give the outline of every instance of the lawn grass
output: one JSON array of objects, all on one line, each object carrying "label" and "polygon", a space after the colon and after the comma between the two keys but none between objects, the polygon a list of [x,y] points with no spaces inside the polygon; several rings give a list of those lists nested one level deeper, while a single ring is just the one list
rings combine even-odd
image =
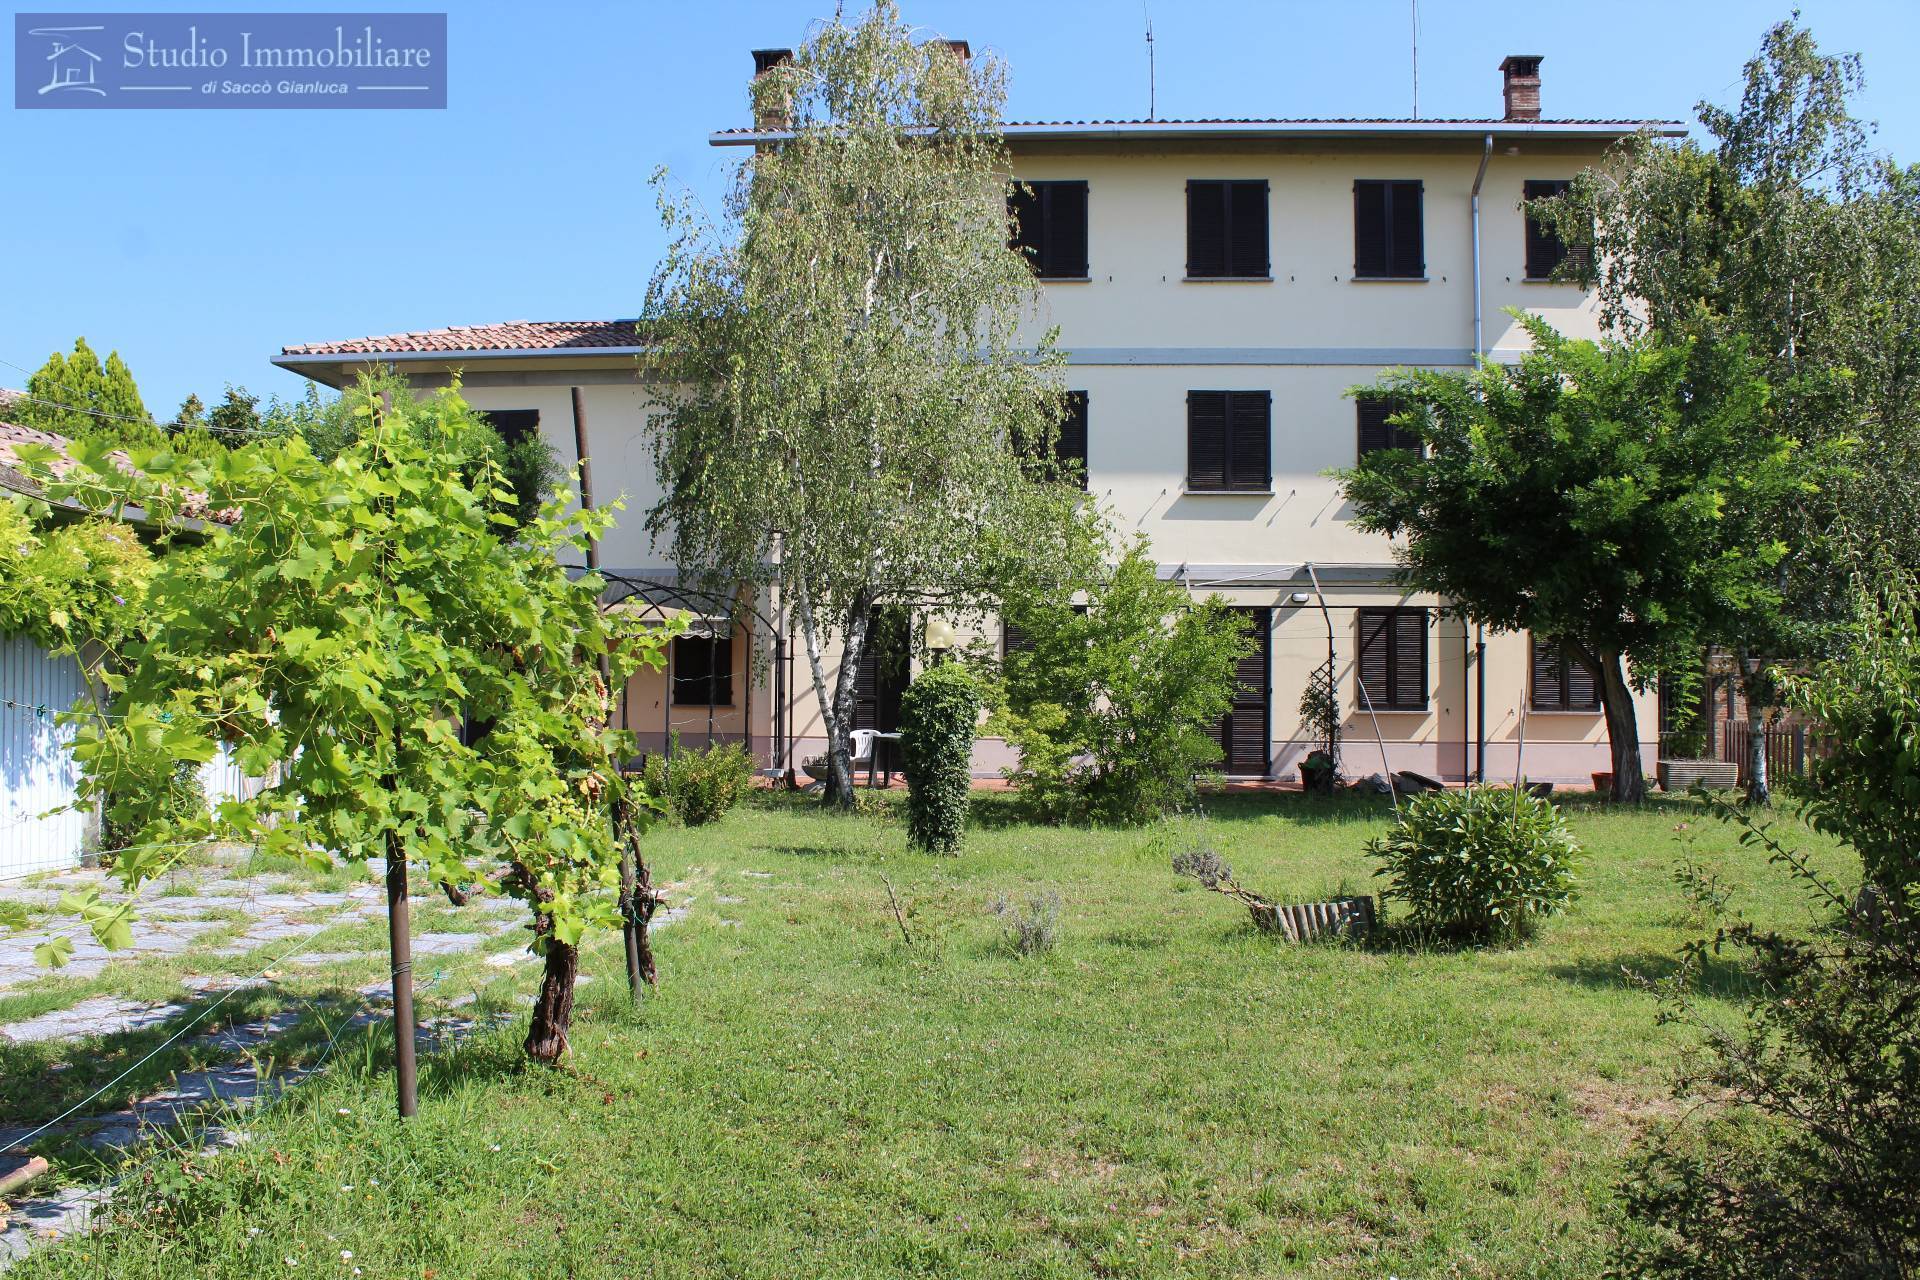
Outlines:
[{"label": "lawn grass", "polygon": [[[1811,907],[1755,852],[1688,800],[1622,812],[1574,801],[1568,816],[1587,853],[1581,900],[1523,949],[1454,951],[1285,945],[1253,931],[1242,907],[1171,876],[1167,862],[1193,824],[1135,833],[1021,826],[997,798],[984,803],[961,858],[912,855],[887,817],[841,817],[767,799],[707,829],[663,829],[650,840],[657,875],[694,899],[692,915],[657,937],[663,988],[637,1012],[626,1007],[617,938],[593,942],[567,1067],[529,1068],[518,1057],[519,1022],[425,1063],[418,1119],[395,1122],[383,1040],[368,1040],[258,1118],[238,1150],[150,1162],[109,1230],[35,1255],[15,1273],[34,1276],[458,1276],[1593,1276],[1603,1269],[1616,1219],[1610,1188],[1637,1133],[1670,1117],[1666,1080],[1688,1040],[1622,972],[1668,973],[1679,944],[1702,930],[1671,876],[1684,854],[1728,884],[1733,909],[1773,924],[1805,928]],[[1297,900],[1372,884],[1363,840],[1385,826],[1386,801],[1229,797],[1212,802],[1206,831],[1246,885]],[[1058,947],[1034,958],[1014,955],[987,906],[997,896],[1052,892],[1063,899]],[[1701,998],[1726,1003],[1742,975],[1721,971]],[[883,874],[905,906],[908,944],[889,909]],[[1795,835],[1838,871],[1846,862],[1812,835]]]}]

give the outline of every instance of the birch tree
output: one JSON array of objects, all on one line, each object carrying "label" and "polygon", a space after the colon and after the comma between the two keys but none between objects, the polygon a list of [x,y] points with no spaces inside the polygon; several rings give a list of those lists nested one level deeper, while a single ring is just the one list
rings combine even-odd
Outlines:
[{"label": "birch tree", "polygon": [[672,245],[649,289],[641,330],[650,349],[643,366],[663,404],[649,426],[663,497],[648,520],[681,570],[724,590],[777,582],[799,635],[829,742],[829,797],[851,803],[850,739],[858,668],[878,605],[933,598],[955,603],[984,599],[982,531],[1008,532],[1063,508],[1063,489],[1025,478],[1018,456],[1048,449],[1061,408],[1050,332],[1037,346],[1020,333],[1038,298],[1029,265],[1010,245],[1008,157],[998,128],[1006,78],[995,58],[970,59],[943,40],[917,41],[886,0],[859,21],[822,23],[793,59],[758,76],[751,90],[756,119],[783,126],[743,164],[717,226],[688,201],[661,196]]}]

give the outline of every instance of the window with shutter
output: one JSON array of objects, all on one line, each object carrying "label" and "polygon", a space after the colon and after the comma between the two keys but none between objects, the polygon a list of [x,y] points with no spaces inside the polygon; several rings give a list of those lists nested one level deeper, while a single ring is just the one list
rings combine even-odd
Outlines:
[{"label": "window with shutter", "polygon": [[1039,278],[1084,279],[1088,274],[1088,184],[1084,181],[1044,181],[1025,183],[1015,187],[1007,199],[1014,226],[1012,246],[1025,254]]},{"label": "window with shutter", "polygon": [[1084,490],[1087,486],[1088,414],[1088,393],[1084,391],[1068,391],[1065,397],[1062,416],[1057,426],[1050,455],[1043,452],[1035,441],[1024,441],[1019,448],[1019,456],[1030,465],[1027,470],[1035,479],[1058,479],[1078,484]]},{"label": "window with shutter", "polygon": [[1531,709],[1539,711],[1593,712],[1601,708],[1600,681],[1597,672],[1567,646],[1534,638],[1531,642]]},{"label": "window with shutter", "polygon": [[1388,420],[1398,409],[1390,400],[1376,396],[1360,397],[1356,402],[1357,422],[1357,454],[1362,457],[1373,452],[1390,449],[1402,449],[1418,452],[1422,446],[1419,438],[1411,431]]},{"label": "window with shutter", "polygon": [[496,409],[476,411],[500,436],[504,443],[513,445],[538,435],[540,412],[534,409],[509,410]]},{"label": "window with shutter", "polygon": [[1425,710],[1428,705],[1428,611],[1423,608],[1374,608],[1357,610],[1360,710]]},{"label": "window with shutter", "polygon": [[1194,279],[1266,278],[1270,275],[1268,213],[1269,184],[1264,180],[1246,181],[1190,180],[1187,185],[1187,277]]},{"label": "window with shutter", "polygon": [[1265,492],[1271,488],[1271,393],[1266,391],[1193,391],[1188,393],[1188,490],[1200,492]]},{"label": "window with shutter", "polygon": [[733,702],[731,637],[680,636],[673,640],[673,705],[730,706]]},{"label": "window with shutter", "polygon": [[[1530,280],[1547,280],[1570,258],[1569,246],[1554,232],[1523,210],[1525,230],[1525,277]],[[1533,180],[1523,183],[1523,202],[1554,198],[1565,193],[1570,184],[1563,180]]]},{"label": "window with shutter", "polygon": [[1423,184],[1418,181],[1396,180],[1359,180],[1354,183],[1355,221],[1354,276],[1361,279],[1419,279],[1425,276],[1423,214]]}]

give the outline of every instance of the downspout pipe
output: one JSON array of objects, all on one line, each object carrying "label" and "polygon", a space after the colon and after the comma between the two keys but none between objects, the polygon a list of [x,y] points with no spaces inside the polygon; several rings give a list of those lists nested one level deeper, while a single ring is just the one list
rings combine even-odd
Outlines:
[{"label": "downspout pipe", "polygon": [[[1481,191],[1494,144],[1494,136],[1489,132],[1484,138],[1483,151],[1471,191],[1473,309],[1473,360],[1476,367],[1485,355],[1482,280]],[[1484,627],[1476,622],[1474,653],[1475,679],[1475,707],[1474,714],[1476,741],[1475,777],[1480,784],[1485,784],[1486,739],[1485,734],[1486,710],[1486,649]]]}]

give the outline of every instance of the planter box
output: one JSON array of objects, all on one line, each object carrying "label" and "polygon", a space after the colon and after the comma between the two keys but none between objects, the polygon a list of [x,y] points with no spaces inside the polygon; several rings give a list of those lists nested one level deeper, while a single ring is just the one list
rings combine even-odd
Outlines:
[{"label": "planter box", "polygon": [[1282,934],[1289,942],[1304,942],[1326,937],[1359,938],[1370,932],[1376,923],[1375,902],[1371,896],[1359,896],[1314,903],[1292,904],[1248,904],[1254,922],[1260,930]]},{"label": "planter box", "polygon": [[1699,759],[1664,759],[1657,762],[1657,776],[1661,790],[1669,792],[1683,792],[1698,783],[1711,790],[1726,790],[1734,788],[1738,783],[1739,766],[1735,762]]}]

